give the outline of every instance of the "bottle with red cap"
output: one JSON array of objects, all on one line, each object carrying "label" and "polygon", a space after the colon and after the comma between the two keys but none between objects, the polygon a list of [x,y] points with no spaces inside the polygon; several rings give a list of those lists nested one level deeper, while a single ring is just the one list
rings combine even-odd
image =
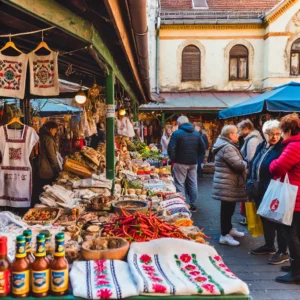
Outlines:
[{"label": "bottle with red cap", "polygon": [[0,239],[0,298],[3,297],[7,297],[10,292],[11,286],[11,280],[10,263],[7,256],[7,237],[1,236]]}]

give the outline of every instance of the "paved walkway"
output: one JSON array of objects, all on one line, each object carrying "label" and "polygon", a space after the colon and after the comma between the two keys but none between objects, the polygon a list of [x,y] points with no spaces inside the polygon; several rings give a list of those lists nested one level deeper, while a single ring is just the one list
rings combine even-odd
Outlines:
[{"label": "paved walkway", "polygon": [[[300,285],[289,285],[276,283],[274,279],[277,276],[286,274],[280,271],[280,266],[267,265],[268,256],[255,256],[250,254],[250,250],[255,248],[263,244],[263,238],[254,238],[247,233],[245,237],[240,240],[242,244],[238,247],[233,247],[221,245],[218,243],[220,228],[219,214],[220,206],[220,202],[211,199],[212,177],[205,177],[199,180],[199,194],[197,206],[199,210],[193,216],[195,224],[201,228],[204,227],[204,232],[211,237],[210,244],[213,245],[229,267],[238,277],[248,283],[253,300],[267,300],[271,299],[286,300],[300,300]],[[246,228],[238,224],[241,217],[237,206],[236,212],[233,218],[233,224],[241,231],[247,232]]]}]

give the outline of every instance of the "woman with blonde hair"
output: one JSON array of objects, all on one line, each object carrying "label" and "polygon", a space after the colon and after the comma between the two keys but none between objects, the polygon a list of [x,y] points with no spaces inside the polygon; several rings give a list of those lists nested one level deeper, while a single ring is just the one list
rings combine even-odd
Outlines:
[{"label": "woman with blonde hair", "polygon": [[168,145],[170,141],[172,133],[172,126],[168,125],[165,128],[164,132],[161,138],[161,141],[162,153],[166,154],[167,153]]}]

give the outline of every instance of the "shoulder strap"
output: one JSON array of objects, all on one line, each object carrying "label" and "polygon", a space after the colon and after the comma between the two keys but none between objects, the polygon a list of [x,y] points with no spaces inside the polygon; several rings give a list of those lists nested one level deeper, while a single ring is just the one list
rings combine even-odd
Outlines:
[{"label": "shoulder strap", "polygon": [[244,147],[245,145],[245,157],[247,157],[247,151],[248,143],[251,139],[256,137],[257,138],[256,136],[252,136],[246,141]]}]

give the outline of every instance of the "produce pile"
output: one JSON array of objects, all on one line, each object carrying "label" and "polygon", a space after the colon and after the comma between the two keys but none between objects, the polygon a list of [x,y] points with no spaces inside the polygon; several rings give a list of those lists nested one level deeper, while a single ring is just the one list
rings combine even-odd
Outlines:
[{"label": "produce pile", "polygon": [[[105,225],[104,228],[103,236],[121,237],[126,239],[130,242],[143,242],[166,237],[183,239],[192,240],[192,238],[185,234],[175,225],[167,223],[161,220],[154,215],[150,211],[149,215],[139,213],[129,214],[123,210],[123,216],[119,216],[115,217],[111,223]],[[196,236],[203,238],[198,242],[205,243],[204,237],[206,237],[205,234],[200,231]]]}]

